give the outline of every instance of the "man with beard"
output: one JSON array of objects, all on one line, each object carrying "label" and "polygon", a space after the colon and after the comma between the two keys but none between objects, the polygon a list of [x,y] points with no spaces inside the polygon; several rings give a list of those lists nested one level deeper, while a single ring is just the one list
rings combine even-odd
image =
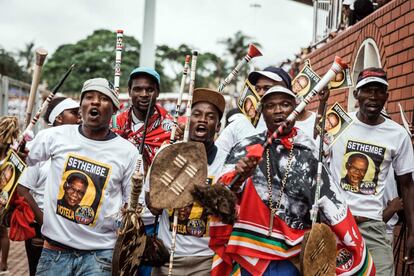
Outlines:
[{"label": "man with beard", "polygon": [[122,137],[128,140],[138,147],[142,141],[142,136],[144,128],[144,122],[147,112],[151,112],[147,130],[143,155],[144,159],[144,165],[145,171],[151,164],[153,158],[160,147],[165,141],[169,141],[173,124],[171,115],[160,105],[154,104],[151,111],[149,108],[150,98],[155,103],[160,91],[160,75],[154,69],[145,67],[136,67],[130,74],[128,84],[128,92],[132,103],[131,107],[118,115],[116,121],[116,127],[114,131]]},{"label": "man with beard", "polygon": [[[85,81],[82,89],[80,106],[82,117],[82,125],[63,125],[41,131],[35,138],[26,161],[29,166],[50,159],[50,167],[45,186],[43,222],[41,231],[45,239],[44,246],[35,275],[111,275],[111,264],[114,246],[117,238],[116,217],[122,207],[128,202],[130,194],[130,180],[135,168],[139,155],[137,149],[127,141],[118,136],[109,129],[111,117],[119,107],[119,101],[111,83],[107,80],[102,78],[96,78]],[[61,180],[66,178],[72,170],[77,170],[89,176],[94,187],[84,196],[88,198],[88,203],[78,208],[83,210],[75,212],[75,221],[60,213],[58,203],[59,191],[63,190],[64,182]]]},{"label": "man with beard", "polygon": [[[388,85],[386,72],[380,68],[367,68],[360,72],[354,93],[359,105],[359,111],[350,114],[354,122],[339,138],[333,146],[330,168],[334,178],[338,183],[345,175],[346,157],[352,154],[361,154],[369,157],[370,163],[365,178],[370,184],[370,193],[348,189],[347,186],[342,186],[347,201],[363,236],[372,255],[377,269],[377,275],[393,275],[393,253],[391,245],[387,242],[385,225],[382,219],[384,190],[386,185],[393,185],[386,181],[390,166],[394,168],[397,183],[401,189],[408,229],[408,236],[406,250],[404,257],[408,264],[414,263],[414,200],[414,188],[411,175],[414,170],[414,162],[412,145],[405,129],[393,121],[381,116],[381,112],[388,98]],[[361,175],[365,170],[365,166],[360,169]]]},{"label": "man with beard", "polygon": [[[210,225],[211,240],[210,246],[218,256],[212,269],[212,275],[223,275],[240,265],[241,275],[299,275],[297,264],[304,234],[311,229],[310,211],[315,197],[315,181],[318,162],[316,155],[317,151],[312,138],[308,136],[300,128],[294,128],[294,122],[287,123],[286,119],[296,106],[296,96],[291,90],[279,85],[269,89],[261,99],[263,116],[267,129],[261,133],[244,139],[233,148],[226,160],[222,177],[217,181],[229,186],[237,174],[242,177],[230,187],[239,197],[238,220],[232,225]],[[347,215],[347,206],[341,198],[337,187],[331,184],[327,171],[323,169],[321,178],[322,182],[320,207],[323,212],[321,220],[331,226],[339,241],[344,240],[343,234],[356,224],[351,216]],[[354,275],[371,270],[370,258],[359,232],[353,232],[353,247],[348,249],[353,260],[352,265],[345,267],[337,267],[337,274],[344,272]],[[279,126],[284,126],[282,133],[263,151],[261,145]],[[340,243],[337,250],[347,246]],[[369,267],[361,269],[366,261]]]},{"label": "man with beard", "polygon": [[[174,275],[210,275],[213,257],[213,251],[208,247],[209,239],[208,232],[209,220],[202,207],[198,203],[194,203],[179,210],[179,219],[174,259]],[[213,139],[220,129],[220,123],[225,107],[225,99],[219,92],[204,88],[199,88],[194,90],[192,107],[190,121],[190,140],[203,143],[207,154],[208,172],[208,177],[207,182],[211,184],[216,182],[225,160],[226,153],[216,146]],[[171,249],[173,210],[163,210],[161,217],[158,237],[162,239],[168,249]],[[152,275],[168,275],[168,263],[162,267],[153,269]],[[151,183],[147,183],[145,188],[148,193]],[[148,207],[152,205],[149,201],[149,195],[147,198]],[[158,211],[151,208],[149,209],[153,211]]]}]

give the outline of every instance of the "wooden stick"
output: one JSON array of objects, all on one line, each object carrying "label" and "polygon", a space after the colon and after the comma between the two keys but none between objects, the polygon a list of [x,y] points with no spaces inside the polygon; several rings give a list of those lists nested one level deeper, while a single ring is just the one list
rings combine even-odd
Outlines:
[{"label": "wooden stick", "polygon": [[[191,112],[192,101],[195,83],[196,64],[197,62],[198,52],[193,50],[192,56],[191,67],[190,80],[189,97],[187,102],[186,111],[186,124],[184,133],[184,137],[183,142],[189,142],[189,131]],[[174,255],[176,243],[176,239],[178,223],[178,210],[174,210],[173,226],[172,227],[173,231],[172,232],[172,241],[171,246],[169,266],[168,275],[172,276]]]},{"label": "wooden stick", "polygon": [[171,133],[170,140],[170,144],[172,144],[176,142],[175,135],[177,127],[179,114],[180,109],[182,101],[182,97],[184,93],[185,83],[187,78],[189,65],[190,59],[191,58],[188,54],[185,59],[185,62],[183,70],[183,75],[181,81],[179,93],[179,97],[178,97],[173,121],[174,123]]},{"label": "wooden stick", "polygon": [[33,72],[32,80],[29,97],[27,106],[26,110],[25,127],[29,125],[31,118],[35,100],[35,98],[37,90],[40,80],[41,73],[44,62],[48,54],[47,50],[46,50],[42,48],[38,48],[36,51],[36,60]]},{"label": "wooden stick", "polygon": [[249,62],[253,58],[258,56],[262,56],[262,54],[258,48],[253,44],[249,44],[248,52],[243,58],[232,71],[219,86],[218,89],[219,92],[222,92],[227,85],[234,79],[235,79],[239,72],[242,67],[243,66]]},{"label": "wooden stick", "polygon": [[48,96],[29,124],[19,137],[18,140],[19,146],[18,144],[17,150],[24,150],[24,148],[25,142],[29,140],[33,135],[32,131],[36,123],[40,117],[42,113],[47,107],[49,103],[63,84],[66,79],[72,71],[75,65],[73,64],[68,70],[56,86]]},{"label": "wooden stick", "polygon": [[192,56],[191,67],[190,76],[190,80],[189,95],[186,108],[186,123],[184,133],[184,137],[183,141],[188,143],[189,139],[189,128],[190,124],[191,110],[193,95],[195,84],[196,63],[197,63],[198,52],[197,51],[193,51]]}]

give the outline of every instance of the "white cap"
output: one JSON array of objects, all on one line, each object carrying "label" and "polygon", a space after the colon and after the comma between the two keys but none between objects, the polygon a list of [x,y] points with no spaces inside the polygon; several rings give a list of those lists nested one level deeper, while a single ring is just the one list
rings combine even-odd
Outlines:
[{"label": "white cap", "polygon": [[279,85],[277,85],[270,88],[270,89],[266,91],[261,100],[262,102],[264,98],[270,94],[277,93],[283,93],[291,96],[296,99],[296,97],[295,93],[288,89],[283,86]]},{"label": "white cap", "polygon": [[48,125],[53,125],[57,116],[58,116],[64,111],[69,109],[80,108],[79,103],[70,98],[68,98],[62,101],[53,108],[50,114],[48,119],[49,123]]},{"label": "white cap", "polygon": [[372,76],[374,77],[368,77],[364,78],[357,83],[356,88],[357,89],[369,83],[374,82],[380,83],[385,85],[388,86],[388,82],[384,79],[379,77]]},{"label": "white cap", "polygon": [[120,104],[119,99],[114,89],[113,84],[108,81],[107,79],[103,78],[95,78],[85,81],[83,87],[81,91],[81,100],[83,97],[84,93],[88,92],[89,91],[97,91],[109,97],[113,103],[116,108],[118,109],[120,108]]}]

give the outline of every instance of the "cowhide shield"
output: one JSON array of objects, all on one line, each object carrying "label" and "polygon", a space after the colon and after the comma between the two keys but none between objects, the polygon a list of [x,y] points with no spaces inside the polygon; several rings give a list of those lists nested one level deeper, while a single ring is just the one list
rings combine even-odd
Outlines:
[{"label": "cowhide shield", "polygon": [[146,245],[147,238],[145,232],[144,224],[141,217],[142,208],[138,203],[138,199],[142,189],[143,180],[143,176],[140,171],[141,163],[141,159],[136,163],[136,167],[131,179],[131,194],[128,209],[123,210],[123,215],[121,227],[118,231],[118,237],[114,249],[112,265],[112,275],[137,275],[138,266],[141,263]]},{"label": "cowhide shield", "polygon": [[336,240],[335,235],[327,225],[318,223],[313,225],[311,231],[306,233],[302,242],[300,257],[300,264],[302,275],[311,276],[330,276],[335,275],[336,263]]},{"label": "cowhide shield", "polygon": [[144,252],[146,244],[146,236],[143,222],[140,216],[135,212],[128,212],[123,219],[123,227],[121,227],[115,246],[113,254],[112,267],[112,276],[127,275],[138,275],[137,273],[138,267],[141,262],[142,256]]},{"label": "cowhide shield", "polygon": [[191,194],[195,185],[205,185],[207,177],[207,159],[204,144],[196,142],[185,142],[174,144],[166,147],[158,152],[151,166],[150,173],[150,197],[151,205],[155,208],[161,209],[176,208],[182,208],[193,202],[193,198]]}]

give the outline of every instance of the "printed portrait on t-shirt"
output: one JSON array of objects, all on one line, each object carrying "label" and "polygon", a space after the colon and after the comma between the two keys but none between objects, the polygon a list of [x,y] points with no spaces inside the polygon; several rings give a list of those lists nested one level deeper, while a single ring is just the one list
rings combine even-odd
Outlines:
[{"label": "printed portrait on t-shirt", "polygon": [[26,167],[25,163],[21,160],[15,151],[10,150],[0,166],[0,215],[8,208],[9,202],[16,187],[20,176],[23,172]]},{"label": "printed portrait on t-shirt", "polygon": [[341,187],[346,191],[368,195],[373,195],[377,193],[378,177],[380,167],[384,159],[386,149],[380,146],[349,140],[346,146],[346,151],[342,162],[341,179]]},{"label": "printed portrait on t-shirt", "polygon": [[63,174],[58,196],[57,199],[57,208],[56,213],[65,218],[79,224],[90,225],[95,222],[98,216],[101,203],[103,199],[104,192],[110,175],[110,166],[81,156],[69,154]]},{"label": "printed portrait on t-shirt", "polygon": [[[177,233],[181,235],[188,235],[198,237],[203,237],[208,236],[208,217],[205,212],[202,206],[196,202],[195,202],[185,207],[178,209],[178,216]],[[172,231],[172,227],[173,219],[174,215],[173,210],[169,210],[170,231]],[[206,181],[207,185],[212,185],[215,177],[209,176]]]}]

